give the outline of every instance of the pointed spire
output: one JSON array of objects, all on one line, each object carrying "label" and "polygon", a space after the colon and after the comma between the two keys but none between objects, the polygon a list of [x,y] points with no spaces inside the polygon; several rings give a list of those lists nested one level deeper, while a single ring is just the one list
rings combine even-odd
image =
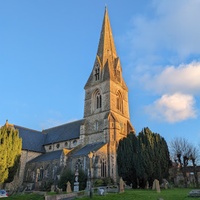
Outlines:
[{"label": "pointed spire", "polygon": [[109,18],[108,13],[107,7],[105,7],[105,10],[103,22],[101,32],[98,48],[97,55],[100,59],[102,66],[104,66],[107,60],[110,59],[113,61],[117,56],[116,49],[114,44],[114,40],[112,35],[112,31]]}]

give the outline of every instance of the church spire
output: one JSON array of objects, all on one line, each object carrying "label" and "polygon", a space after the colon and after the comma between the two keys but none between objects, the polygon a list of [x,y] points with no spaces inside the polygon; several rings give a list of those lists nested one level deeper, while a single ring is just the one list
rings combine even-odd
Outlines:
[{"label": "church spire", "polygon": [[98,48],[97,55],[99,58],[101,62],[102,66],[104,66],[107,60],[111,60],[112,62],[116,57],[117,59],[116,47],[115,49],[114,40],[112,35],[112,31],[108,14],[107,6],[105,9],[105,10],[103,22],[101,32]]}]

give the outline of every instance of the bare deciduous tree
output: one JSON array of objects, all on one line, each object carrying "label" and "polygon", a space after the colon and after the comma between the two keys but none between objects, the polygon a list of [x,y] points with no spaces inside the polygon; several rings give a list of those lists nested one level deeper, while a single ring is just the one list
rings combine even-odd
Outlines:
[{"label": "bare deciduous tree", "polygon": [[187,186],[187,180],[186,169],[189,163],[190,158],[192,153],[192,147],[188,141],[186,139],[182,138],[177,138],[172,141],[171,140],[170,147],[171,150],[170,150],[175,162],[177,162],[179,166],[181,171],[183,174],[184,180],[184,184],[186,188]]},{"label": "bare deciduous tree", "polygon": [[199,151],[195,146],[191,146],[191,149],[190,160],[192,163],[194,175],[196,187],[200,186],[199,185],[198,181],[198,177],[197,170],[196,171],[197,164],[199,160]]}]

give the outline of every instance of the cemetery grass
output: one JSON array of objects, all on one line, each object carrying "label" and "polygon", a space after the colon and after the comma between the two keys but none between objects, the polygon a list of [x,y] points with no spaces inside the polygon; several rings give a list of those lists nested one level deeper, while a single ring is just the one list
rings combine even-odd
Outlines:
[{"label": "cemetery grass", "polygon": [[[188,197],[188,193],[193,189],[191,188],[186,188],[188,189],[182,188],[172,188],[174,189],[161,190],[160,194],[155,191],[151,190],[133,189],[125,190],[125,192],[119,194],[109,193],[104,196],[101,196],[93,195],[92,199],[95,200],[134,200],[158,200],[159,198],[165,200],[193,200],[200,199],[200,198]],[[87,197],[81,197],[80,200],[88,200],[91,198]]]},{"label": "cemetery grass", "polygon": [[2,200],[4,199],[7,200],[44,200],[44,196],[42,195],[31,193],[29,194],[22,194],[12,195],[7,198],[2,198]]}]

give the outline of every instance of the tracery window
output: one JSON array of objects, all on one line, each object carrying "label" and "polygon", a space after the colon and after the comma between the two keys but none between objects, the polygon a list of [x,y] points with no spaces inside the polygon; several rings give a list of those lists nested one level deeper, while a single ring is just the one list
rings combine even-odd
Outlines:
[{"label": "tracery window", "polygon": [[83,164],[81,160],[82,159],[78,159],[76,162],[75,167],[75,169],[83,169]]}]

